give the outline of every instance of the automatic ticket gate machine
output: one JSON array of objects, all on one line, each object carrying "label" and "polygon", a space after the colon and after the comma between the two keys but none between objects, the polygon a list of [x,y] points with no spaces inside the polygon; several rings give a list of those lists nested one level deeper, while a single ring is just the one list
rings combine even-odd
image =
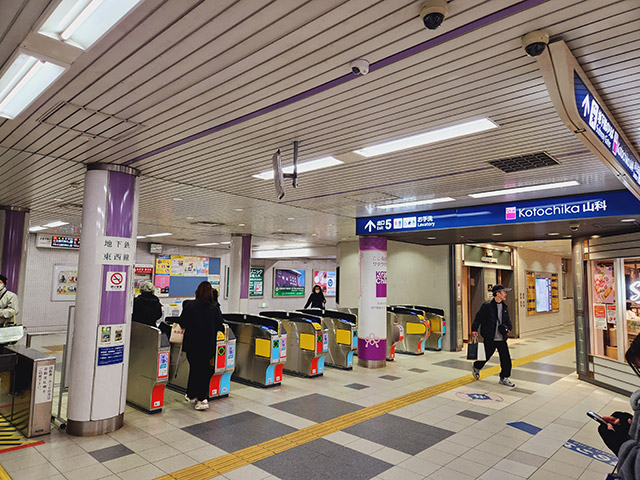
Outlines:
[{"label": "automatic ticket gate machine", "polygon": [[357,348],[357,316],[353,314],[341,312],[334,310],[312,309],[302,309],[298,312],[314,315],[321,318],[323,326],[328,332],[328,349],[327,353],[326,364],[337,368],[346,369],[353,369],[353,356],[354,352]]},{"label": "automatic ticket gate machine", "polygon": [[284,323],[288,333],[287,338],[287,345],[288,353],[284,368],[287,372],[308,377],[323,376],[325,357],[329,349],[328,330],[322,327],[322,317],[300,312],[274,311],[263,311],[259,315],[271,318],[277,318]]},{"label": "automatic ticket gate machine", "polygon": [[169,376],[170,346],[168,339],[158,328],[137,322],[131,322],[131,332],[129,361],[126,398],[127,402],[152,413],[161,411],[164,404],[164,392]]},{"label": "automatic ticket gate machine", "polygon": [[[395,360],[396,344],[404,339],[404,330],[403,326],[397,323],[393,314],[387,314],[386,323],[386,331],[387,339],[386,343],[387,347],[386,358],[387,362]],[[358,308],[354,307],[345,307],[337,309],[340,312],[349,313],[355,315],[357,320]],[[357,345],[357,338],[356,340],[356,347]],[[357,349],[355,353],[357,356]]]},{"label": "automatic ticket gate machine", "polygon": [[[209,385],[209,399],[213,399],[228,396],[230,392],[230,382],[232,374],[235,368],[236,352],[236,341],[234,333],[227,324],[223,324],[224,332],[217,332],[216,350],[215,354],[210,363],[213,369]],[[186,393],[189,371],[189,364],[181,344],[175,345],[171,345],[171,359],[169,373],[168,385],[171,389],[182,393]]]},{"label": "automatic ticket gate machine", "polygon": [[236,367],[233,373],[232,379],[264,387],[280,385],[283,377],[283,367],[287,359],[287,331],[281,320],[261,316],[238,313],[222,314],[235,336],[236,340]]},{"label": "automatic ticket gate machine", "polygon": [[394,321],[403,328],[404,338],[398,342],[396,350],[401,353],[420,355],[424,353],[427,339],[430,335],[430,323],[425,317],[424,311],[420,310],[397,306],[387,306],[387,314],[394,317]]},{"label": "automatic ticket gate machine", "polygon": [[414,306],[404,305],[404,307],[425,311],[426,320],[429,320],[431,329],[431,334],[427,340],[425,349],[438,351],[442,350],[442,338],[446,333],[446,329],[445,314],[444,310],[432,307],[412,305]]}]

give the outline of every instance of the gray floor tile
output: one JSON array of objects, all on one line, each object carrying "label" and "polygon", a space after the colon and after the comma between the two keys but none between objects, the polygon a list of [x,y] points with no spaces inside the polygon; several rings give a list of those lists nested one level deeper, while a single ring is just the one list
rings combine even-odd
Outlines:
[{"label": "gray floor tile", "polygon": [[357,390],[361,390],[364,389],[369,388],[369,386],[361,384],[356,383],[352,383],[352,384],[345,385],[345,387]]},{"label": "gray floor tile", "polygon": [[270,405],[272,407],[315,422],[320,423],[364,408],[359,405],[336,399],[320,394],[311,394],[302,397]]},{"label": "gray floor tile", "polygon": [[424,369],[418,368],[412,368],[407,371],[418,373],[425,373],[429,371]]},{"label": "gray floor tile", "polygon": [[251,412],[243,412],[241,413],[191,426],[185,427],[182,430],[226,451],[230,452],[244,448],[294,432],[295,429],[281,423]]},{"label": "gray floor tile", "polygon": [[458,413],[457,415],[477,420],[481,420],[487,417],[488,417],[488,415],[477,412],[470,410],[465,410],[463,411]]},{"label": "gray floor tile", "polygon": [[382,375],[384,376],[380,376],[379,378],[392,381],[399,380],[402,378],[397,376],[391,375]]},{"label": "gray floor tile", "polygon": [[513,369],[510,379],[515,380],[520,380],[547,385],[550,385],[555,382],[562,379],[562,377],[551,375],[549,375],[542,373],[525,371],[520,369]]},{"label": "gray floor tile", "polygon": [[135,452],[123,445],[116,445],[114,446],[108,447],[90,452],[88,453],[101,463],[128,455]]},{"label": "gray floor tile", "polygon": [[[450,359],[432,364],[439,367],[440,366],[462,370],[466,372],[470,372],[472,367],[472,360],[462,360]],[[495,361],[492,356],[491,361],[487,362],[487,365],[491,365],[495,363]],[[497,354],[493,355],[497,358]]]},{"label": "gray floor tile", "polygon": [[388,447],[413,455],[417,454],[454,434],[454,432],[407,419],[394,415],[386,414],[345,429],[345,432]]},{"label": "gray floor tile", "polygon": [[529,368],[535,369],[541,372],[555,373],[558,374],[568,375],[576,372],[575,367],[569,367],[558,365],[551,364],[540,362],[531,362],[522,366]]},{"label": "gray floor tile", "polygon": [[511,391],[525,394],[531,394],[536,393],[535,391],[518,387],[514,387]]},{"label": "gray floor tile", "polygon": [[360,480],[370,479],[393,467],[393,465],[351,449],[323,439],[319,439],[254,463],[255,466],[283,480],[321,480],[338,478]]}]

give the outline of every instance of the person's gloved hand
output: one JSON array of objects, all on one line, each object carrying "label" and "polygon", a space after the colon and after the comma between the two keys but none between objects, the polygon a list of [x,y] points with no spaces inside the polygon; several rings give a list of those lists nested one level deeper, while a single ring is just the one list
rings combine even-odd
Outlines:
[{"label": "person's gloved hand", "polygon": [[620,448],[623,443],[629,439],[629,430],[632,419],[633,418],[631,414],[624,412],[615,412],[610,416],[602,417],[609,423],[606,425],[600,424],[598,428],[599,433],[604,442],[611,451],[617,456]]}]

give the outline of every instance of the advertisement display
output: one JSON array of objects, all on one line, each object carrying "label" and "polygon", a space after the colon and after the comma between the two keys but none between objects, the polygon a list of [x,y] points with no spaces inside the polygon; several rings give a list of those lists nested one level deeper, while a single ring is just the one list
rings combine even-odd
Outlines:
[{"label": "advertisement display", "polygon": [[74,301],[75,299],[77,284],[77,266],[61,265],[54,265],[53,274],[53,279],[51,297],[51,301]]},{"label": "advertisement display", "polygon": [[290,296],[299,297],[304,297],[305,293],[305,270],[283,269],[274,269],[274,289],[273,296],[276,297]]},{"label": "advertisement display", "polygon": [[617,324],[616,311],[616,306],[612,304],[608,304],[606,307],[607,321],[607,323],[612,325],[614,328]]},{"label": "advertisement display", "polygon": [[208,276],[209,272],[209,257],[194,257],[184,256],[183,259],[183,275],[186,276],[204,277]]},{"label": "advertisement display", "polygon": [[551,311],[551,278],[536,278],[535,281],[536,303],[536,312],[547,312]]},{"label": "advertisement display", "polygon": [[249,297],[263,297],[264,293],[264,268],[250,268],[249,283]]},{"label": "advertisement display", "polygon": [[593,303],[600,303],[611,304],[615,302],[614,275],[613,264],[594,264],[593,275],[593,292],[594,296]]},{"label": "advertisement display", "polygon": [[184,272],[184,257],[180,255],[170,255],[171,263],[171,271],[170,276],[183,276]]},{"label": "advertisement display", "polygon": [[313,270],[313,286],[318,285],[321,287],[323,292],[325,296],[336,296],[336,271],[325,271]]},{"label": "advertisement display", "polygon": [[156,264],[155,271],[156,275],[171,275],[171,255],[156,255]]},{"label": "advertisement display", "polygon": [[607,330],[606,313],[606,305],[602,304],[594,304],[594,328],[601,330]]}]

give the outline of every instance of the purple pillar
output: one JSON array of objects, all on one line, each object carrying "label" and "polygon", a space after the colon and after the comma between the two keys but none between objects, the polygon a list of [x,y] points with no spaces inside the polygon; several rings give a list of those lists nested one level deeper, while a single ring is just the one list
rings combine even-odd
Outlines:
[{"label": "purple pillar", "polygon": [[[29,209],[16,207],[8,207],[4,206],[0,208],[2,212],[2,224],[3,228],[2,243],[1,273],[7,277],[7,288],[18,295],[19,302],[18,309],[18,317],[22,308],[24,288],[24,274],[28,241]],[[18,323],[23,323],[20,319]]]},{"label": "purple pillar", "polygon": [[251,258],[251,235],[232,235],[231,242],[230,264],[229,297],[228,308],[229,312],[248,312],[249,286],[249,281]]}]

